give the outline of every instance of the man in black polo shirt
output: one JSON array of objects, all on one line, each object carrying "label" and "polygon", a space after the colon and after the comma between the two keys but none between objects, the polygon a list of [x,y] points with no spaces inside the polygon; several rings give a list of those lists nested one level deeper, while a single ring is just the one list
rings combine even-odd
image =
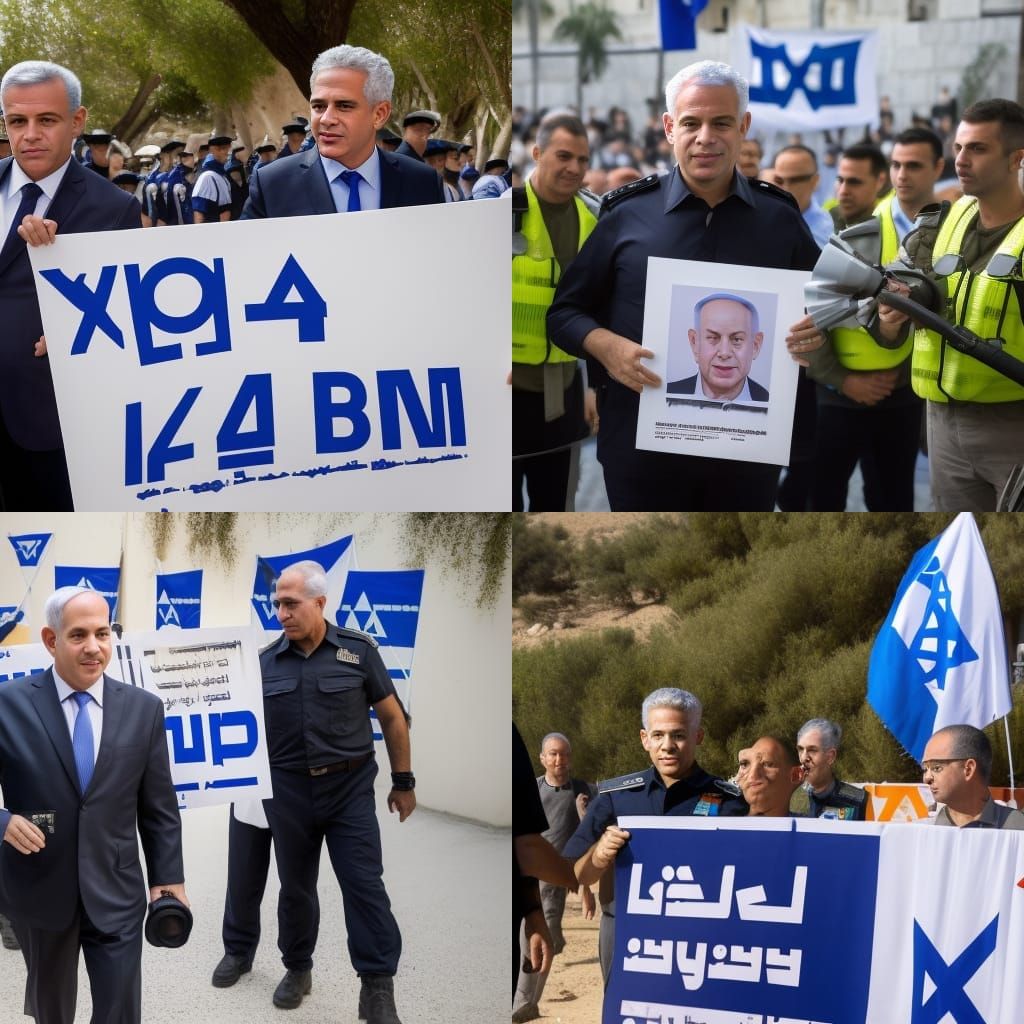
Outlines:
[{"label": "man in black polo shirt", "polygon": [[317,874],[324,839],[342,891],[351,962],[362,980],[358,1015],[370,1024],[400,1024],[393,999],[393,981],[401,950],[401,938],[382,879],[381,845],[374,800],[374,779],[378,775],[368,709],[374,707],[388,749],[393,783],[387,806],[404,821],[416,807],[406,715],[371,636],[329,624],[323,617],[327,587],[325,571],[315,562],[303,561],[286,568],[277,579],[273,601],[284,635],[260,654],[265,714],[274,799],[265,804],[281,882],[278,943],[287,972],[274,994],[275,1006],[295,1008],[311,990],[312,953],[318,932]]},{"label": "man in black polo shirt", "polygon": [[[667,85],[664,128],[679,165],[661,178],[650,176],[607,195],[597,227],[561,279],[547,322],[551,342],[568,353],[589,358],[591,387],[597,385],[600,421],[597,449],[612,510],[685,511],[773,510],[780,467],[638,450],[635,445],[639,394],[644,386],[661,386],[661,380],[642,364],[654,354],[641,347],[648,257],[658,257],[810,271],[820,254],[793,198],[775,186],[743,177],[736,169],[740,145],[750,125],[747,82],[729,66],[704,60],[681,70]],[[798,414],[794,429],[794,453],[812,444],[814,389],[805,384],[798,394]]]}]

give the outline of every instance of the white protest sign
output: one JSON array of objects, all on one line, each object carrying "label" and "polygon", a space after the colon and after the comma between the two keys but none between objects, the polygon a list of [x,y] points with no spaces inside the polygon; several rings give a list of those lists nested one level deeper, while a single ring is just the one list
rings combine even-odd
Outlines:
[{"label": "white protest sign", "polygon": [[[262,689],[256,631],[248,627],[126,632],[115,645],[106,675],[157,694],[163,703],[172,777],[181,809],[246,800],[268,799],[272,795],[263,712]],[[0,647],[0,684],[53,667],[52,659],[42,643]]]},{"label": "white protest sign", "polygon": [[505,203],[468,202],[337,215],[197,225],[188,228],[59,235],[53,245],[31,249],[76,509],[85,510],[231,509],[294,510],[490,510],[507,508],[512,396],[505,383],[511,325],[510,282],[504,248],[509,211]]},{"label": "white protest sign", "polygon": [[655,354],[644,365],[662,379],[661,387],[645,387],[640,398],[636,442],[639,449],[788,466],[798,372],[783,342],[789,326],[803,316],[803,285],[810,273],[651,257],[648,262],[643,335],[643,346]]}]

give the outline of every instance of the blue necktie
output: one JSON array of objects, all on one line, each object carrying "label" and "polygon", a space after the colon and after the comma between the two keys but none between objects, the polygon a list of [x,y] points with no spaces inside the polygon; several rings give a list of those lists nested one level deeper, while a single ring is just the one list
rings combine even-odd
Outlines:
[{"label": "blue necktie", "polygon": [[349,189],[347,212],[357,212],[361,211],[361,207],[358,186],[359,182],[363,179],[358,171],[350,170],[344,170],[337,175],[346,185]]},{"label": "blue necktie", "polygon": [[34,182],[27,182],[21,189],[22,198],[17,211],[10,227],[7,242],[21,237],[17,235],[17,230],[25,216],[34,213],[35,207],[39,197],[42,193],[42,189]]},{"label": "blue necktie", "polygon": [[73,729],[72,741],[76,767],[79,779],[81,793],[85,793],[94,770],[94,740],[90,717],[86,706],[92,698],[90,694],[83,692],[76,692],[72,696],[79,706]]}]

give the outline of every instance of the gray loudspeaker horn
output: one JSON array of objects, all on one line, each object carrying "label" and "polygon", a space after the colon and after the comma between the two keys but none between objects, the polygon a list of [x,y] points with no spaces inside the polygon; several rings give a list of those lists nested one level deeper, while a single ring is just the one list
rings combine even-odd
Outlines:
[{"label": "gray loudspeaker horn", "polygon": [[830,287],[836,292],[863,298],[873,297],[882,286],[884,278],[880,271],[863,260],[851,247],[836,236],[832,236],[820,256],[814,268],[812,282]]}]

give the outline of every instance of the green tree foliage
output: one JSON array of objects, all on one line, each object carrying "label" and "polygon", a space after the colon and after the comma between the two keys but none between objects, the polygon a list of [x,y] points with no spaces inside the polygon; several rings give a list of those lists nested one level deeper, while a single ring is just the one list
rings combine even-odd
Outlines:
[{"label": "green tree foliage", "polygon": [[[532,750],[549,730],[565,731],[574,744],[577,771],[587,778],[607,778],[648,764],[638,738],[641,699],[657,686],[678,685],[695,693],[704,703],[706,737],[698,758],[707,769],[727,776],[735,770],[737,751],[765,732],[794,736],[801,723],[814,716],[836,719],[846,730],[838,767],[842,776],[855,781],[914,781],[920,774],[866,702],[867,665],[871,647],[913,553],[948,525],[953,516],[938,514],[768,514],[652,516],[609,541],[585,544],[576,557],[577,588],[625,604],[624,594],[654,593],[678,615],[672,624],[657,628],[643,644],[622,629],[513,652],[513,709],[517,723]],[[1024,515],[990,514],[977,516],[999,588],[1009,635],[1015,635],[1024,609]],[[988,730],[995,750],[994,784],[1008,782],[1005,736],[1000,722]],[[1018,706],[1009,718],[1019,774],[1024,742],[1024,714]]]},{"label": "green tree foliage", "polygon": [[512,589],[514,602],[527,594],[541,595],[562,593],[574,586],[574,573],[568,532],[562,527],[539,523],[529,527],[525,514],[514,514],[512,525]]},{"label": "green tree foliage", "polygon": [[83,82],[83,101],[90,111],[90,126],[118,127],[117,136],[131,143],[138,127],[150,125],[157,116],[194,117],[204,113],[208,104],[222,104],[247,97],[255,81],[272,70],[272,60],[237,16],[217,0],[151,0],[141,5],[125,0],[66,0],[58,5],[45,0],[0,0],[0,57],[5,68],[25,59],[48,59],[71,68]]},{"label": "green tree foliage", "polygon": [[609,38],[622,39],[615,12],[600,2],[585,2],[575,7],[555,28],[554,35],[555,40],[569,40],[577,45],[577,108],[582,111],[582,86],[603,75],[608,61],[607,45]]}]

